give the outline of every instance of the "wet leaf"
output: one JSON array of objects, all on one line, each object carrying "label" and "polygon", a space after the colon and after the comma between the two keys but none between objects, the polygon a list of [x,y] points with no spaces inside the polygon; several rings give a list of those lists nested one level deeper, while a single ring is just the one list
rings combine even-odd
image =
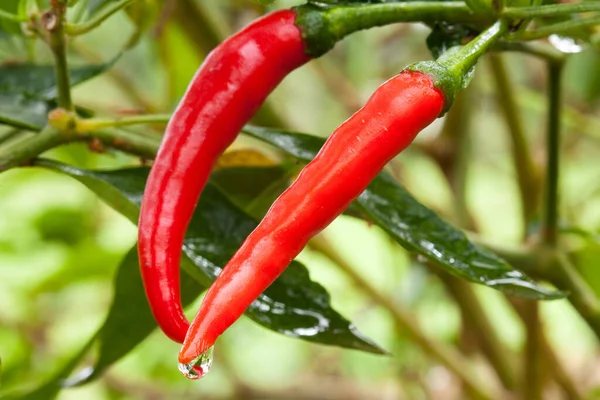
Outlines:
[{"label": "wet leaf", "polygon": [[[354,203],[371,220],[385,230],[400,244],[409,250],[414,251],[437,263],[449,272],[474,283],[483,284],[511,295],[532,299],[547,300],[565,297],[563,292],[548,290],[538,285],[521,272],[514,269],[506,262],[493,253],[470,242],[463,232],[441,219],[437,214],[414,199],[405,189],[386,173],[380,173]],[[324,142],[324,139],[304,134],[284,132],[271,129],[246,126],[243,132],[277,147],[291,155],[305,161],[313,159]]]},{"label": "wet leaf", "polygon": [[[379,353],[385,352],[361,335],[352,324],[331,308],[329,295],[323,287],[310,280],[306,267],[294,261],[286,270],[251,306],[246,313],[250,318],[271,330],[293,337],[315,342]],[[208,286],[218,275],[222,268],[257,224],[256,220],[250,217],[234,205],[213,182],[208,182],[189,227],[183,249],[192,263],[182,262],[183,271],[204,286]],[[137,222],[142,195],[149,168],[132,168],[115,171],[88,171],[47,160],[39,160],[37,165],[67,174],[84,184],[107,203],[132,221]]]}]

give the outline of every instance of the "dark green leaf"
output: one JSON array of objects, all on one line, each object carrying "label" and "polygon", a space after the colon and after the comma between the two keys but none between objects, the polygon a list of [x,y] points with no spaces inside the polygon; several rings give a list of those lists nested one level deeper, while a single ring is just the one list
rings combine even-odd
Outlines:
[{"label": "dark green leaf", "polygon": [[[46,123],[48,112],[56,106],[53,99],[56,95],[56,87],[53,67],[49,65],[19,64],[0,65],[0,123],[26,129],[37,130],[41,129]],[[71,86],[79,84],[100,74],[110,68],[117,61],[117,57],[108,63],[70,68]]]},{"label": "dark green leaf", "polygon": [[45,124],[47,120],[47,113],[53,109],[53,102],[42,99],[29,98],[18,94],[6,95],[0,93],[0,124],[4,124],[20,128],[35,130],[40,130]]},{"label": "dark green leaf", "polygon": [[[377,353],[383,353],[381,349],[360,335],[350,323],[329,306],[329,295],[323,287],[310,280],[306,268],[295,261],[248,309],[247,315],[269,329],[291,336],[315,342],[335,345]],[[187,263],[182,263],[183,269],[202,284],[207,285],[217,277],[222,268],[258,223],[233,205],[214,183],[208,182],[189,227],[183,249],[195,267],[191,268]],[[145,182],[149,168],[133,168],[116,171],[87,171],[43,159],[38,165],[68,174],[81,182],[129,219],[136,223]]]},{"label": "dark green leaf", "polygon": [[[470,281],[497,289],[511,295],[533,299],[556,299],[566,296],[561,292],[548,290],[539,286],[521,272],[514,269],[504,261],[488,250],[480,248],[468,240],[464,233],[443,220],[434,212],[417,201],[400,185],[386,173],[381,173],[372,182],[355,203],[371,220],[389,233],[399,244],[436,262],[449,272]],[[283,132],[270,129],[247,126],[243,132],[271,144],[304,161],[308,161],[316,156],[319,148],[324,143],[324,139],[303,134]]]},{"label": "dark green leaf", "polygon": [[[0,94],[5,95],[21,95],[29,97],[39,97],[47,99],[51,99],[56,96],[57,90],[54,73],[54,67],[51,65],[40,65],[25,63],[21,64],[9,64],[0,66]],[[117,58],[106,63],[69,68],[69,72],[71,87],[90,79],[102,73],[107,70],[116,62]]]},{"label": "dark green leaf", "polygon": [[[115,278],[114,287],[114,299],[105,322],[95,336],[95,342],[98,346],[98,358],[93,367],[85,368],[62,384],[68,386],[79,385],[90,381],[101,375],[107,368],[127,354],[150,334],[157,326],[146,299],[139,269],[139,264],[136,246],[128,253],[121,264]],[[187,307],[206,287],[187,277],[189,279],[182,279],[181,288],[182,304]]]},{"label": "dark green leaf", "polygon": [[244,210],[250,215],[256,218],[262,218],[272,203],[287,186],[289,175],[288,171],[280,166],[274,166],[272,167],[239,167],[227,168],[216,171],[212,174],[212,180],[232,201],[235,204]]}]

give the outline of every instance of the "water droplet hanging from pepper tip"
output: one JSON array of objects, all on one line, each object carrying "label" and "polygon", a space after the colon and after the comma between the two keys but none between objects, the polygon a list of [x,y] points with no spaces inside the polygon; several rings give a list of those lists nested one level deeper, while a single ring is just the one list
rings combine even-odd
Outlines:
[{"label": "water droplet hanging from pepper tip", "polygon": [[183,375],[189,379],[196,380],[201,378],[207,374],[210,370],[212,365],[213,357],[213,346],[196,358],[189,363],[185,364],[179,363],[178,366],[179,370]]}]

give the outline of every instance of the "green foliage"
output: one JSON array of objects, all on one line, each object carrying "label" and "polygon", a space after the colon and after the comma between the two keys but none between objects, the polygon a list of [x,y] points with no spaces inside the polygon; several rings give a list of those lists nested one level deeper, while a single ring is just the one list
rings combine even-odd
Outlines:
[{"label": "green foliage", "polygon": [[[505,390],[515,394],[516,360],[531,374],[532,332],[542,332],[546,354],[539,361],[549,365],[548,380],[574,398],[594,397],[597,390],[574,383],[566,371],[577,369],[576,357],[595,353],[600,335],[600,277],[596,268],[600,258],[597,176],[599,92],[597,30],[595,2],[588,2],[586,18],[571,2],[548,14],[542,5],[514,17],[515,9],[540,3],[514,0],[505,15],[512,28],[494,49],[527,52],[554,66],[565,63],[564,138],[563,185],[560,208],[547,210],[547,199],[536,205],[542,222],[523,235],[515,228],[533,221],[515,221],[520,205],[509,180],[523,172],[511,166],[510,156],[519,157],[519,139],[531,143],[533,160],[543,153],[546,99],[538,94],[540,65],[516,57],[511,72],[518,84],[515,108],[521,111],[528,137],[512,139],[507,148],[496,111],[490,104],[489,71],[480,66],[472,86],[478,96],[467,105],[467,117],[454,108],[442,127],[435,125],[384,171],[325,234],[327,246],[312,244],[245,312],[255,326],[243,321],[233,327],[217,349],[216,370],[195,389],[210,397],[222,386],[242,397],[247,389],[254,397],[269,397],[274,381],[308,377],[292,391],[301,398],[314,385],[325,398],[329,394],[316,383],[335,375],[337,389],[347,386],[360,398],[376,398],[377,387],[398,387],[398,398],[444,397],[452,391],[468,396],[444,375],[450,372],[472,391],[472,379],[481,381],[483,398],[496,398],[496,374]],[[189,397],[192,387],[176,374],[176,348],[159,333],[145,298],[131,223],[136,224],[148,170],[146,162],[121,153],[153,155],[169,113],[204,56],[231,32],[266,8],[247,2],[178,0],[172,4],[153,0],[70,0],[62,31],[45,25],[51,3],[37,0],[0,1],[0,171],[15,166],[0,177],[0,399],[56,399],[67,386],[70,396],[92,398]],[[325,142],[323,138],[279,129],[285,127],[328,132],[367,98],[376,86],[408,64],[428,57],[426,47],[436,59],[472,39],[494,22],[502,2],[470,1],[320,0],[301,5],[300,25],[319,54],[336,49],[285,81],[258,116],[260,124],[279,128],[246,127],[236,146],[253,148],[269,160],[268,166],[246,162],[214,171],[197,207],[182,249],[182,303],[191,309],[277,197]],[[54,134],[65,135],[57,143],[44,143],[49,112],[56,108],[58,96],[72,90],[79,121],[100,114],[103,128],[78,132],[76,124]],[[360,42],[335,43],[356,30],[399,22],[423,22],[430,30],[427,40],[420,29],[407,24],[362,33]],[[554,300],[569,295],[568,300],[538,305],[540,317],[523,316],[530,304],[514,299]],[[351,60],[365,59],[372,67],[353,80]],[[382,7],[367,15],[360,10],[386,3],[404,6],[389,14]],[[299,6],[298,2],[253,0],[273,8]],[[146,125],[123,123],[140,110],[147,113]],[[55,145],[77,141],[91,145],[54,150]],[[553,35],[555,48],[529,40]],[[547,224],[554,212],[570,230]],[[301,365],[281,379],[276,376],[288,365]],[[56,84],[56,70],[69,77],[67,84]],[[557,35],[572,42],[571,51],[556,42]],[[548,241],[547,229],[561,233],[557,242]],[[61,177],[83,191],[66,190]],[[73,318],[71,308],[79,306],[84,312]],[[246,376],[263,377],[267,383],[256,383]],[[560,52],[585,50],[569,58]],[[305,342],[332,345],[311,348]],[[361,351],[344,353],[334,347]],[[546,162],[556,167],[558,158]]]}]

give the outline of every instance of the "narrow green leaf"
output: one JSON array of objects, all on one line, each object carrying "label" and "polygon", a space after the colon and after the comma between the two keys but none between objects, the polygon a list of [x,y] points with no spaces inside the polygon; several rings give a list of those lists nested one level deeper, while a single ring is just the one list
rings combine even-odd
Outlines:
[{"label": "narrow green leaf", "polygon": [[[380,173],[354,203],[360,209],[376,224],[385,230],[400,244],[409,250],[414,251],[437,263],[449,272],[466,280],[491,287],[511,295],[532,299],[545,300],[557,299],[565,297],[564,293],[546,289],[538,285],[524,274],[514,269],[506,262],[493,253],[470,242],[463,232],[441,219],[437,214],[414,199],[405,189],[386,173]],[[324,142],[324,139],[304,134],[283,132],[271,129],[246,126],[243,132],[277,147],[295,157],[308,162],[313,159]]]}]

